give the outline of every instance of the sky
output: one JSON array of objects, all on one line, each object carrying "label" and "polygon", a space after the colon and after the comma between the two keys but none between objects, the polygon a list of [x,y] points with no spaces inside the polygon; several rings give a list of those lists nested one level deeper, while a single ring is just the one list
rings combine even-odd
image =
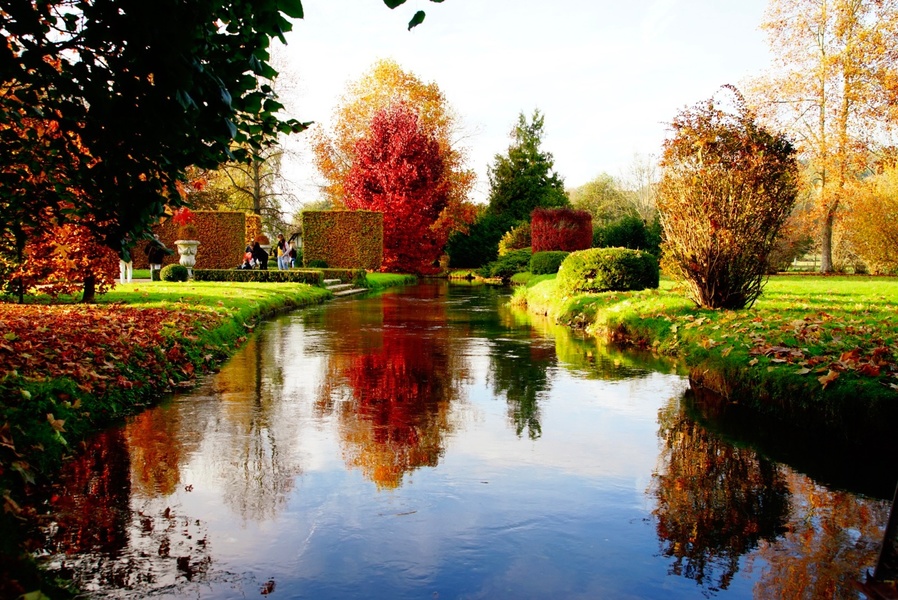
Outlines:
[{"label": "sky", "polygon": [[[485,203],[489,189],[487,170],[497,154],[505,154],[511,141],[509,135],[521,111],[529,116],[538,108],[545,117],[543,149],[554,155],[555,169],[569,189],[583,185],[603,173],[622,177],[637,156],[659,155],[670,122],[681,109],[710,98],[723,83],[739,85],[763,72],[771,60],[765,35],[759,28],[768,0],[446,0],[441,3],[412,0],[392,11],[379,0],[303,0],[305,15],[287,35],[288,44],[277,56],[288,84],[281,96],[292,117],[329,128],[335,108],[350,83],[361,78],[378,59],[391,59],[423,81],[436,83],[457,115],[462,131],[461,145],[467,149],[468,166],[478,174],[472,200]],[[282,170],[302,204],[318,200],[321,180],[313,166],[306,134],[300,134],[287,143],[291,153]],[[428,14],[423,24],[408,32],[405,26],[419,8]]]}]

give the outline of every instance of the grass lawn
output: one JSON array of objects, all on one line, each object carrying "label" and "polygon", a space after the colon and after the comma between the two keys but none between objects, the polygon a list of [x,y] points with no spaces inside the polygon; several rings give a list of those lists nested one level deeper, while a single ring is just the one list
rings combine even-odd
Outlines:
[{"label": "grass lawn", "polygon": [[663,280],[659,289],[636,292],[612,292],[563,298],[556,292],[554,278],[533,278],[517,290],[513,302],[530,310],[613,341],[638,345],[678,358],[694,382],[721,392],[724,396],[780,418],[796,420],[796,424],[857,431],[894,429],[898,410],[898,278],[856,276],[779,275],[771,277],[753,308],[735,311],[699,310],[670,280]]}]

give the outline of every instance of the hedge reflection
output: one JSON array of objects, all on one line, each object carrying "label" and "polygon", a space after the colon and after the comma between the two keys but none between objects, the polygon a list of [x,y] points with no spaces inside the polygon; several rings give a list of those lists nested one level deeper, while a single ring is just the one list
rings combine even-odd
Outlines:
[{"label": "hedge reflection", "polygon": [[[320,412],[336,412],[340,420],[340,435],[343,445],[344,458],[349,466],[361,469],[364,475],[382,489],[392,489],[400,486],[405,475],[418,468],[437,465],[442,454],[446,435],[451,432],[450,411],[453,400],[460,397],[460,382],[468,376],[464,357],[455,348],[442,303],[425,288],[416,290],[416,295],[386,296],[381,299],[380,324],[373,328],[371,310],[343,311],[333,334],[341,338],[340,351],[330,356],[325,385],[320,390],[318,406]],[[350,397],[342,397],[338,381],[346,384]]]},{"label": "hedge reflection", "polygon": [[789,487],[781,467],[766,460],[750,449],[735,447],[714,436],[683,413],[677,402],[672,402],[659,412],[661,450],[658,467],[653,476],[653,493],[658,505],[653,512],[662,554],[673,559],[670,573],[692,579],[709,590],[726,589],[739,568],[739,558],[757,547],[762,540],[773,540],[783,530],[789,510]]}]

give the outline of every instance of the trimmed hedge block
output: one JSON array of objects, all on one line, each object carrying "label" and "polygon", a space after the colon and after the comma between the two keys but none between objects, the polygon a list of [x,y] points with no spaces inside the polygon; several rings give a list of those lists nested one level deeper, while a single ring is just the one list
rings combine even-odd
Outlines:
[{"label": "trimmed hedge block", "polygon": [[658,287],[660,274],[658,259],[648,252],[623,248],[593,248],[572,253],[563,261],[557,275],[556,282],[562,292],[568,295],[583,293],[595,293],[607,291],[616,291],[639,290]]},{"label": "trimmed hedge block", "polygon": [[[260,221],[258,216],[250,215],[237,211],[193,211],[194,222],[197,232],[197,239],[201,242],[196,257],[196,269],[227,269],[239,266],[242,262],[248,238],[249,232],[257,230]],[[178,226],[169,219],[153,226],[152,231],[158,234],[161,242],[169,248],[176,250],[174,242],[178,237]],[[131,251],[135,269],[149,268],[145,250],[147,243],[140,242]],[[164,265],[178,262],[180,256],[176,252],[164,259]]]},{"label": "trimmed hedge block", "polygon": [[325,278],[321,270],[269,270],[247,269],[194,269],[194,281],[244,282],[306,283],[312,285],[320,286]]},{"label": "trimmed hedge block", "polygon": [[535,275],[548,274],[553,274],[557,273],[563,261],[570,253],[565,251],[546,251],[542,252],[537,252],[533,254],[530,260],[530,272]]},{"label": "trimmed hedge block", "polygon": [[593,239],[592,224],[592,216],[588,211],[565,208],[537,208],[531,214],[531,232],[532,248],[534,252],[551,251],[566,251],[571,252],[591,248]]},{"label": "trimmed hedge block", "polygon": [[304,264],[308,265],[315,261],[324,261],[329,267],[344,268],[358,268],[379,271],[383,261],[383,213],[371,211],[349,211],[345,210],[323,211],[302,211],[302,226],[304,238]]}]

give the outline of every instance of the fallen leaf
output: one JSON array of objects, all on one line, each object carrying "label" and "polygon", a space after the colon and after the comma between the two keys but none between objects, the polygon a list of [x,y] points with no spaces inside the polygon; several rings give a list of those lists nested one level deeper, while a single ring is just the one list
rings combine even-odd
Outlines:
[{"label": "fallen leaf", "polygon": [[839,376],[838,372],[833,370],[829,370],[827,374],[822,376],[818,378],[824,389],[831,383],[836,380]]}]

